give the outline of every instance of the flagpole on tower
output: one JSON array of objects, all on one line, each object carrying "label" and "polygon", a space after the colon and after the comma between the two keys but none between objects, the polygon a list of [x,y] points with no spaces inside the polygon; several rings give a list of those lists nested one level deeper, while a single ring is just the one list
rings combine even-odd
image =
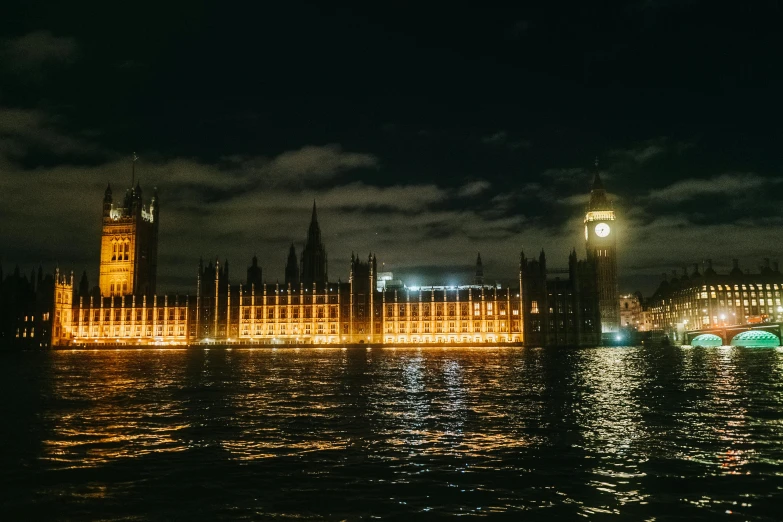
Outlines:
[{"label": "flagpole on tower", "polygon": [[135,184],[135,167],[136,163],[139,158],[135,152],[133,152],[132,155],[132,178],[131,189],[133,189]]}]

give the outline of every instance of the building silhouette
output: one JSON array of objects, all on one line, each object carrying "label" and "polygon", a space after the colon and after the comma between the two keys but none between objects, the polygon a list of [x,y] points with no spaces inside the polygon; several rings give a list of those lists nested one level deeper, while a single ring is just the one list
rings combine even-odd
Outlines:
[{"label": "building silhouette", "polygon": [[292,284],[290,285],[298,286],[300,281],[300,268],[294,244],[292,243],[290,247],[287,261],[285,267],[285,278],[284,280],[286,285]]},{"label": "building silhouette", "polygon": [[301,258],[301,268],[300,279],[302,283],[309,285],[314,283],[323,284],[327,281],[327,256],[325,247],[322,240],[320,227],[318,223],[316,205],[313,201],[311,221],[308,230],[306,243]]}]

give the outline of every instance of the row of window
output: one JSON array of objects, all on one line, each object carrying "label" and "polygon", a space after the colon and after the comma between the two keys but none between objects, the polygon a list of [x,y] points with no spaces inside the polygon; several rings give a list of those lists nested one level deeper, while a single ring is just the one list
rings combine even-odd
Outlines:
[{"label": "row of window", "polygon": [[[271,336],[278,335],[285,336],[290,335],[294,336],[301,335],[311,335],[314,333],[317,335],[323,335],[327,334],[336,335],[338,330],[337,323],[331,323],[327,325],[323,323],[317,324],[313,329],[311,324],[297,325],[292,325],[283,323],[279,324],[259,324],[254,326],[246,324],[242,325],[241,336],[256,336],[267,335]],[[348,334],[348,324],[343,324],[343,334]]]},{"label": "row of window", "polygon": [[[309,319],[313,318],[313,307],[304,307],[300,313],[300,307],[294,307],[290,308],[290,313],[288,307],[277,307],[279,308],[266,307],[266,319],[288,319],[289,317],[293,319],[299,319],[300,315],[304,318]],[[322,319],[326,319],[328,313],[328,317],[334,319],[338,318],[338,310],[337,306],[317,306],[315,309],[315,318]],[[246,307],[242,309],[242,318],[246,320],[253,319],[259,320],[264,318],[263,307],[256,307],[254,311],[251,307]],[[278,310],[277,317],[274,310]]]},{"label": "row of window", "polygon": [[[432,309],[430,304],[426,304],[420,305],[416,304],[402,304],[398,305],[386,305],[386,317],[394,317],[397,310],[397,317],[404,317],[408,314],[413,317],[419,317],[419,307],[421,306],[421,315],[425,317],[429,317]],[[485,315],[495,315],[496,310],[498,315],[505,316],[507,312],[507,303],[499,302],[501,303],[485,302]],[[458,309],[456,303],[449,303],[444,306],[444,304],[435,304],[434,307],[436,317],[444,316],[444,312],[451,317],[455,317]],[[472,302],[472,316],[482,316],[482,302]],[[459,305],[459,311],[461,316],[466,316],[470,315],[470,303],[463,303]],[[512,315],[518,315],[519,312],[517,303],[511,303]]]},{"label": "row of window", "polygon": [[[441,322],[435,323],[435,333],[457,333],[458,330],[463,333],[476,332],[494,332],[496,329],[496,325],[494,321],[487,321],[483,329],[481,321],[472,322],[466,321],[460,322],[459,326],[453,321],[446,323]],[[410,323],[410,328],[408,332],[408,325],[403,322],[399,323],[385,323],[385,333],[409,333],[415,334],[420,333],[431,333],[431,324],[427,322],[421,324],[421,328],[419,328],[419,323],[414,322]],[[497,332],[508,332],[507,322],[501,321],[497,324]],[[519,322],[514,320],[511,324],[511,331],[515,332],[519,332]]]},{"label": "row of window", "polygon": [[128,282],[119,283],[121,282],[110,283],[110,296],[124,295],[128,295]]},{"label": "row of window", "polygon": [[161,325],[154,327],[148,326],[142,329],[140,326],[132,327],[116,327],[110,328],[105,326],[101,328],[96,326],[92,327],[82,327],[78,329],[80,337],[89,338],[107,338],[109,339],[119,337],[152,337],[154,332],[154,336],[159,337],[166,335],[169,336],[185,336],[185,325],[169,325],[165,328]]},{"label": "row of window", "polygon": [[[741,289],[742,290],[767,290],[779,290],[781,285],[775,284],[765,283],[767,284],[745,284],[737,285],[739,284],[731,285],[720,285],[714,286],[710,285],[709,289],[710,291],[719,290],[733,290],[737,291]],[[702,291],[707,291],[707,286],[703,285],[701,288]]]},{"label": "row of window", "polygon": [[519,336],[514,336],[510,338],[506,335],[498,337],[494,335],[482,336],[437,336],[433,338],[429,336],[414,336],[408,337],[404,335],[399,337],[389,336],[385,336],[385,342],[390,344],[395,342],[404,344],[408,343],[412,343],[416,344],[421,343],[471,343],[520,342]]},{"label": "row of window", "polygon": [[128,261],[130,256],[130,240],[125,240],[123,241],[112,241],[112,254],[111,261]]},{"label": "row of window", "polygon": [[[28,329],[23,329],[17,328],[16,333],[16,337],[19,338],[24,338],[28,337]],[[35,338],[35,329],[36,328],[32,327],[29,330],[29,337],[33,338],[34,336]]]},{"label": "row of window", "polygon": [[[703,291],[699,293],[699,298],[704,299],[712,298],[712,299],[721,298],[732,298],[732,291],[724,292],[714,292],[716,291],[709,292]],[[748,293],[750,298],[765,297],[765,292],[763,291],[758,292],[758,297],[756,291],[750,291],[752,292],[734,292],[734,298],[748,297]],[[780,296],[780,292],[776,291],[766,291],[766,297],[771,298]]]},{"label": "row of window", "polygon": [[116,308],[86,310],[82,310],[78,312],[77,320],[83,323],[91,321],[96,322],[102,321],[109,322],[113,319],[116,322],[124,321],[127,322],[135,321],[140,323],[146,321],[184,321],[186,318],[186,307],[152,308],[128,308],[124,309]]}]

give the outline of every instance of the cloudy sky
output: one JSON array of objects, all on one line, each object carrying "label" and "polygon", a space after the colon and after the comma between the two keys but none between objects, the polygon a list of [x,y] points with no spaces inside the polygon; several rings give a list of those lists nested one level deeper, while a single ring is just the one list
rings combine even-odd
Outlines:
[{"label": "cloudy sky", "polygon": [[544,247],[551,267],[564,266],[571,247],[585,255],[581,222],[590,181],[587,169],[597,155],[619,217],[621,291],[653,291],[660,273],[711,258],[719,269],[738,257],[744,267],[757,267],[764,257],[778,258],[783,250],[783,194],[781,109],[783,43],[777,26],[783,12],[779,2],[734,3],[652,0],[620,2],[541,2],[542,6],[485,10],[423,7],[418,3],[359,3],[350,9],[287,1],[283,6],[188,2],[114,4],[28,1],[5,4],[0,21],[0,261],[5,269],[61,266],[86,271],[96,284],[103,190],[110,181],[116,194],[130,184],[131,152],[138,152],[137,176],[148,195],[157,185],[161,201],[159,280],[164,291],[192,291],[198,257],[229,259],[236,282],[255,253],[269,282],[282,278],[289,243],[302,247],[314,199],[328,251],[330,279],[347,278],[350,253],[376,252],[379,261],[412,284],[467,281],[478,250],[482,254],[487,280],[514,280],[520,249],[533,256]]}]

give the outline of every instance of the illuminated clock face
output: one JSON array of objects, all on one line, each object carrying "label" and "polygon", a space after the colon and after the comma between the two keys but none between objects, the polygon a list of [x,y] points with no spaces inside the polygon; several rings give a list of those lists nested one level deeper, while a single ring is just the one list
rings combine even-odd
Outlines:
[{"label": "illuminated clock face", "polygon": [[600,223],[596,225],[595,230],[596,235],[600,237],[606,237],[610,232],[610,228],[608,224],[604,223]]}]

